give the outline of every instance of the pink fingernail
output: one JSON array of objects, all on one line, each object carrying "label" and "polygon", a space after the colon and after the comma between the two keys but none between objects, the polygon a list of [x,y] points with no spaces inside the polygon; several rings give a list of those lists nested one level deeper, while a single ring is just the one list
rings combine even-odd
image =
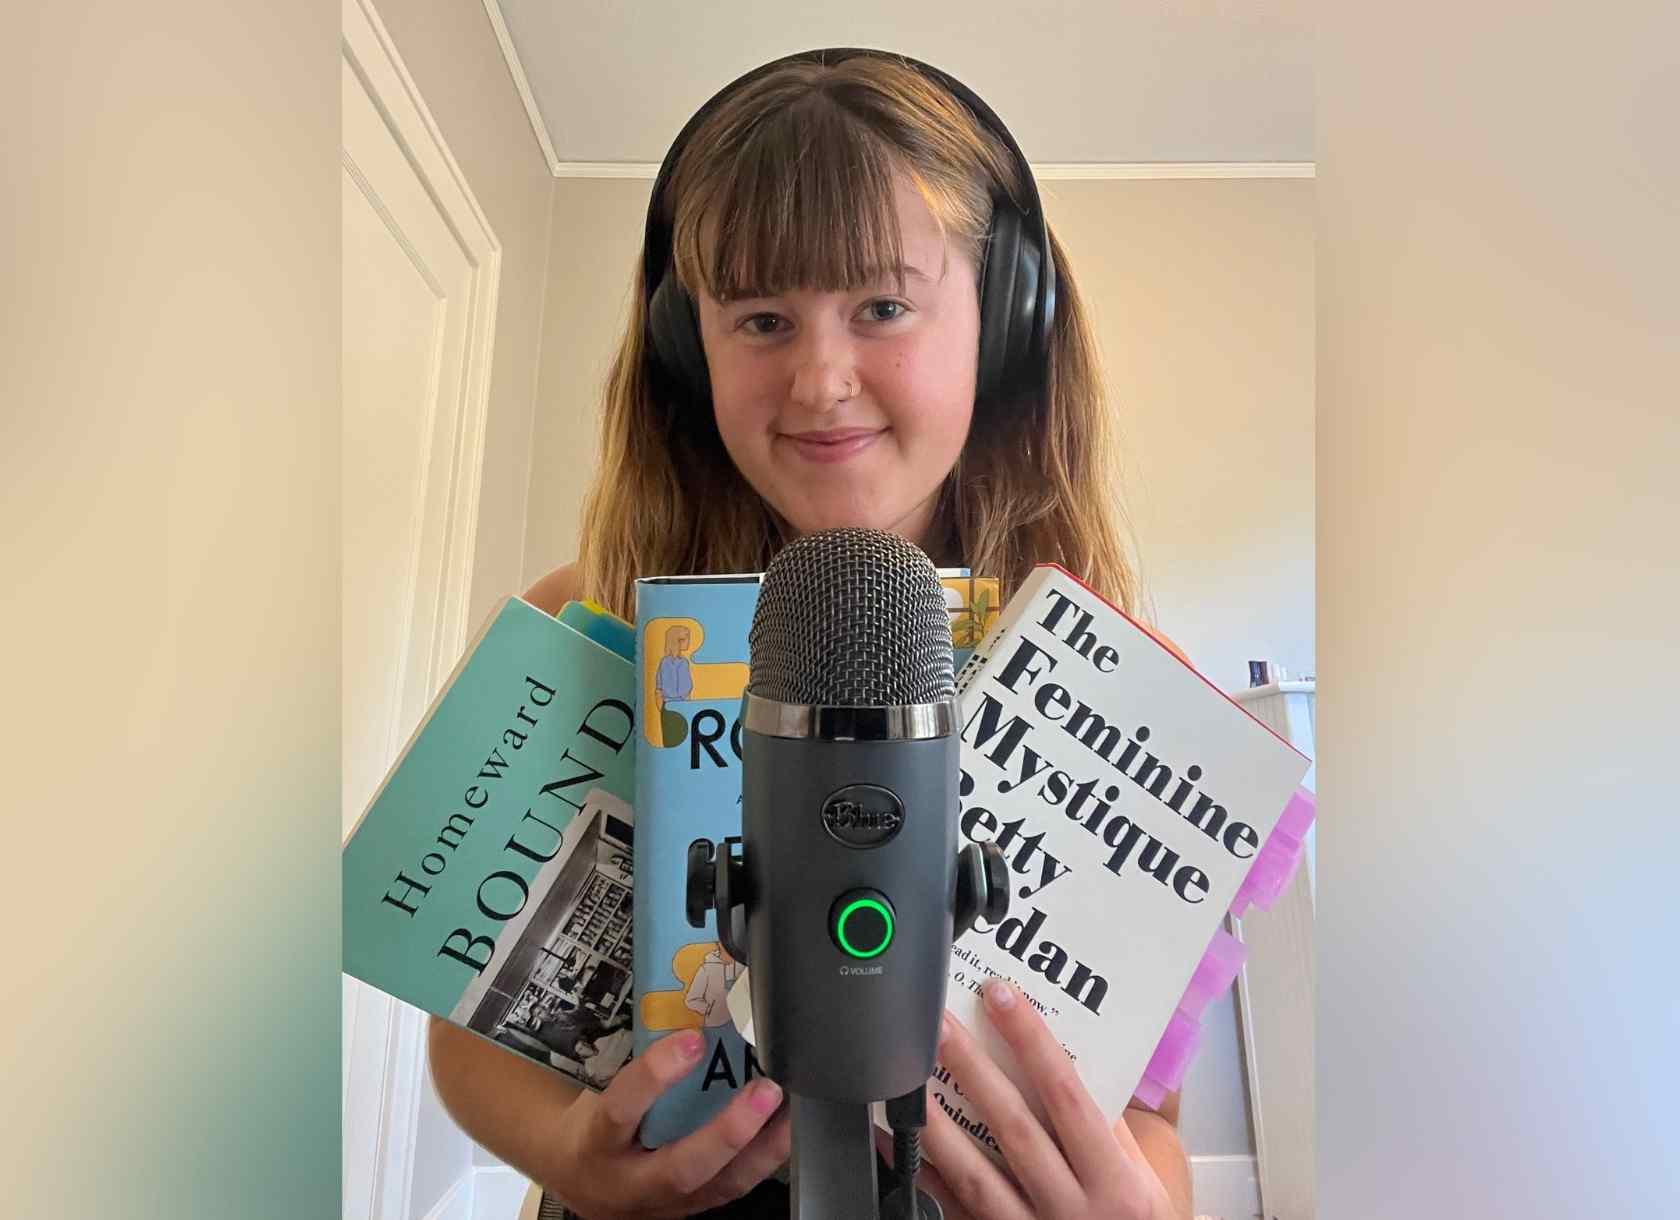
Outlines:
[{"label": "pink fingernail", "polygon": [[753,1086],[750,1104],[755,1111],[761,1114],[770,1114],[780,1105],[783,1091],[773,1081],[763,1080]]},{"label": "pink fingernail", "polygon": [[697,1032],[690,1032],[682,1035],[679,1048],[684,1060],[690,1061],[698,1058],[704,1047],[705,1041],[704,1036]]},{"label": "pink fingernail", "polygon": [[1000,979],[993,979],[986,984],[984,990],[987,1001],[995,1008],[999,1010],[1006,1010],[1012,1007],[1016,1001],[1013,989],[1008,983]]}]

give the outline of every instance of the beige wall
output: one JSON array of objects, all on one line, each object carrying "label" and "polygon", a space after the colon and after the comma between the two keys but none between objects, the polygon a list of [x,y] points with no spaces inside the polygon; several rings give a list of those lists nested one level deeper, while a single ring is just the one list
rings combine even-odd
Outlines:
[{"label": "beige wall", "polygon": [[529,510],[526,533],[524,578],[527,582],[576,557],[579,513],[597,450],[597,422],[604,380],[628,315],[634,265],[639,253],[651,180],[617,179],[561,179],[554,182],[552,230],[555,235],[549,269],[548,303],[544,318],[541,374],[531,444]]},{"label": "beige wall", "polygon": [[488,612],[495,598],[520,586],[526,500],[544,292],[547,285],[550,202],[555,185],[482,4],[439,4],[431,0],[377,0],[377,9],[502,247],[502,266],[486,432],[480,520],[469,619],[475,625]]},{"label": "beige wall", "polygon": [[1123,494],[1134,526],[1143,574],[1158,623],[1214,682],[1227,689],[1247,685],[1247,659],[1272,659],[1299,673],[1314,669],[1314,333],[1313,182],[1308,180],[1053,181],[1044,184],[1045,208],[1065,245],[1093,314],[1129,457]]},{"label": "beige wall", "polygon": [[[1267,657],[1300,672],[1313,669],[1313,183],[1309,179],[1045,182],[1046,207],[1065,244],[1095,318],[1126,440],[1129,468],[1123,493],[1135,525],[1143,570],[1160,623],[1221,686],[1246,685],[1246,659]],[[602,379],[623,324],[650,182],[621,180],[560,180],[553,193],[555,242],[544,331],[541,386],[532,440],[530,511],[524,556],[527,581],[575,556],[579,505],[595,451],[595,420]]]}]

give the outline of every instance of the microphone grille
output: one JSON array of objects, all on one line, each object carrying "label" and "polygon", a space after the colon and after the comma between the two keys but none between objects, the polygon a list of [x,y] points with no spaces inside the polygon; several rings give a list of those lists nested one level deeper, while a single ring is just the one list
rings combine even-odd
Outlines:
[{"label": "microphone grille", "polygon": [[750,691],[760,697],[793,704],[870,707],[928,703],[954,696],[950,621],[936,569],[923,551],[897,535],[878,530],[848,527],[815,532],[791,542],[773,559],[765,573],[750,631]]}]

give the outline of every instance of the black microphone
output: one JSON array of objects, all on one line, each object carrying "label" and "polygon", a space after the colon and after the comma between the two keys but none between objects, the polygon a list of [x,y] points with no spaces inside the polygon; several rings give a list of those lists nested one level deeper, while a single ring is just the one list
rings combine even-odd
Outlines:
[{"label": "black microphone", "polygon": [[933,1070],[951,951],[955,908],[959,741],[949,618],[937,573],[925,553],[894,534],[851,528],[806,535],[783,549],[765,572],[749,636],[750,676],[742,716],[742,802],[749,974],[760,1064],[788,1091],[824,1100],[866,1103],[896,1097],[924,1084]]},{"label": "black microphone", "polygon": [[[910,542],[883,531],[844,527],[807,535],[784,547],[765,572],[749,636],[750,675],[742,713],[742,834],[713,859],[710,842],[691,848],[690,920],[715,904],[724,947],[748,965],[758,1062],[789,1094],[794,1120],[794,1216],[874,1215],[876,1178],[868,1105],[885,1100],[895,1132],[925,1123],[925,1083],[933,1071],[953,938],[981,914],[1001,919],[1008,902],[1000,856],[972,847],[958,859],[957,832],[960,725],[945,595],[930,559]],[[914,1173],[915,1146],[900,1140],[901,1172]]]}]

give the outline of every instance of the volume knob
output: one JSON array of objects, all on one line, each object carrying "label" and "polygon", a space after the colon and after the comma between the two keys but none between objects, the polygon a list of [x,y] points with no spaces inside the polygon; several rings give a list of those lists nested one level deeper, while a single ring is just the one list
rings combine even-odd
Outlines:
[{"label": "volume knob", "polygon": [[829,926],[831,939],[842,952],[853,958],[867,960],[878,956],[889,948],[895,935],[895,912],[891,901],[881,892],[866,887],[849,891],[835,900],[830,909]]}]

